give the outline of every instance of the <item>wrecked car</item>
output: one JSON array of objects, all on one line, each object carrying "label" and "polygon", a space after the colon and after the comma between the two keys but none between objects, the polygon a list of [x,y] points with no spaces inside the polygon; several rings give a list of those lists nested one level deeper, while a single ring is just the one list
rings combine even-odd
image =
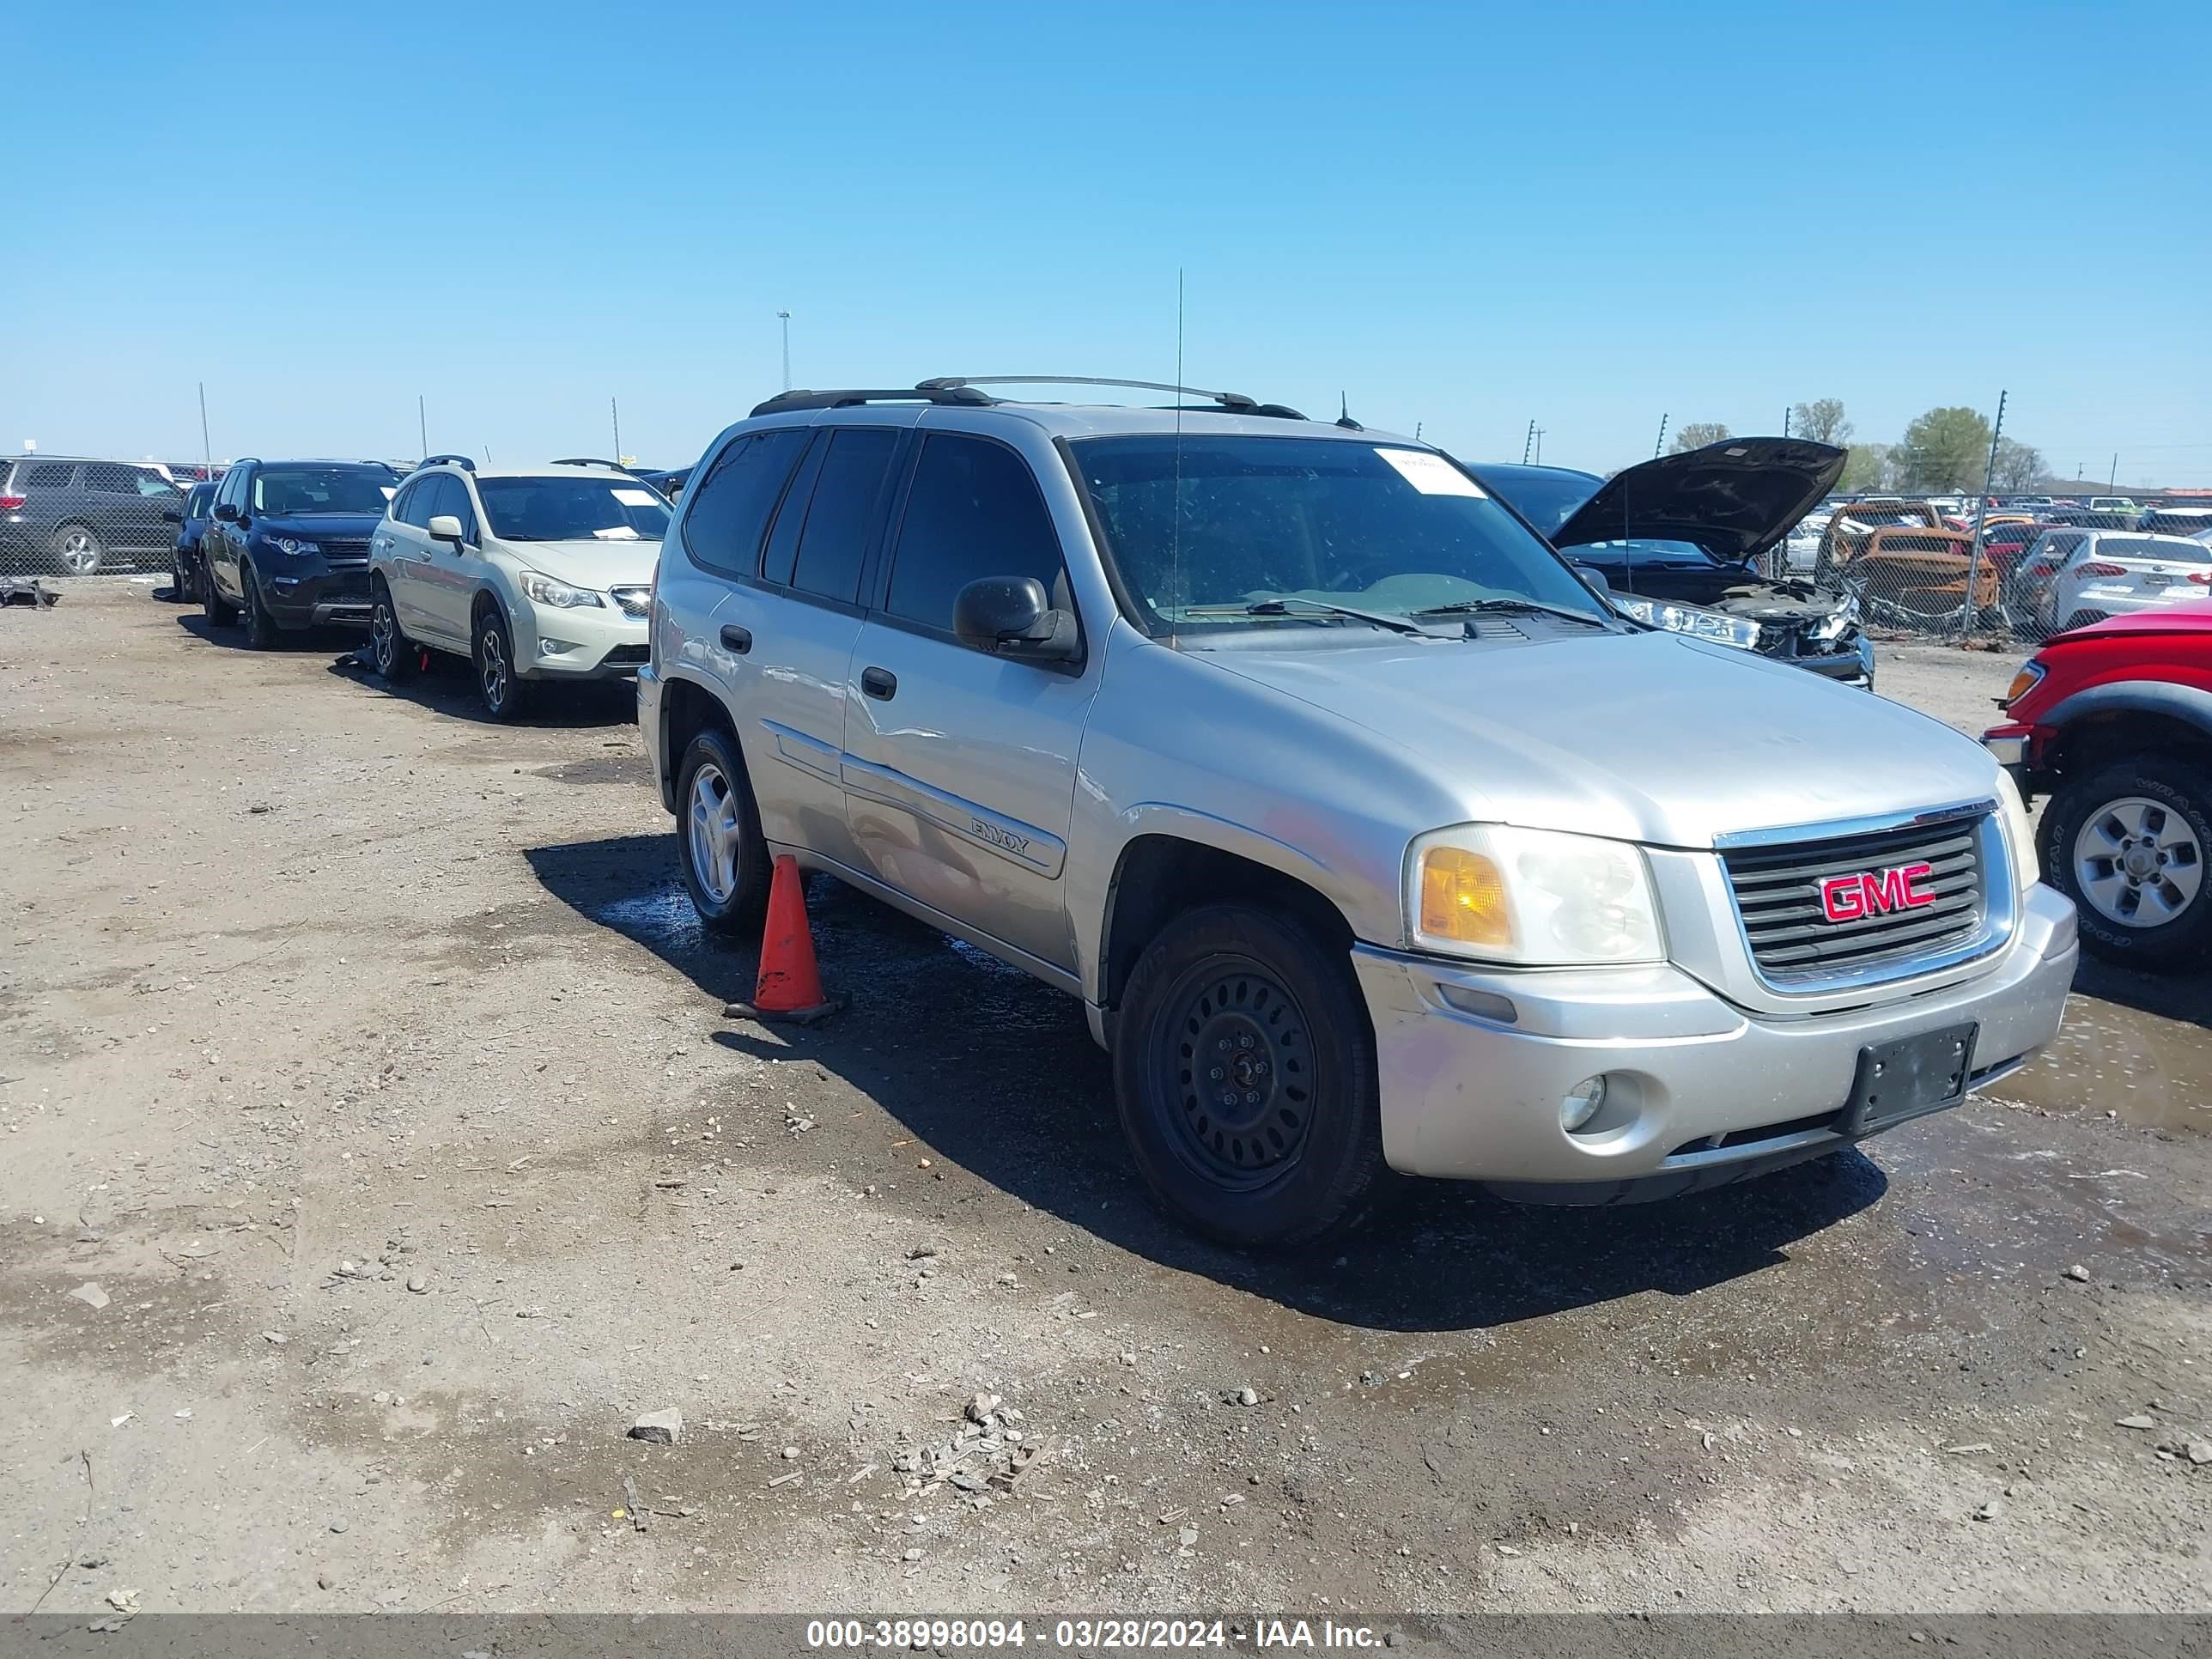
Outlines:
[{"label": "wrecked car", "polygon": [[1569,468],[1481,465],[1468,469],[1588,574],[1602,577],[1615,610],[1645,624],[1756,652],[1869,690],[1875,672],[1872,644],[1861,627],[1858,599],[1837,581],[1763,574],[1759,563],[1831,490],[1844,465],[1844,451],[1809,441],[1754,437],[1729,441],[1629,467],[1607,480]]}]

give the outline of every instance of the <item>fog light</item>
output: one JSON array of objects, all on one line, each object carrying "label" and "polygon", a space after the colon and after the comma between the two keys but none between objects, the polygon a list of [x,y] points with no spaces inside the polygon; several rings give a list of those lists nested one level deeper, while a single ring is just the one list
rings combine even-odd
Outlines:
[{"label": "fog light", "polygon": [[297,587],[300,579],[290,577],[276,577],[271,579],[271,586],[280,592],[289,593]]},{"label": "fog light", "polygon": [[565,653],[580,648],[577,642],[569,641],[541,636],[538,646],[538,655],[550,656]]},{"label": "fog light", "polygon": [[1606,1077],[1600,1075],[1586,1079],[1569,1091],[1560,1102],[1560,1120],[1563,1129],[1569,1133],[1576,1132],[1589,1123],[1602,1108],[1607,1098],[1607,1088]]}]

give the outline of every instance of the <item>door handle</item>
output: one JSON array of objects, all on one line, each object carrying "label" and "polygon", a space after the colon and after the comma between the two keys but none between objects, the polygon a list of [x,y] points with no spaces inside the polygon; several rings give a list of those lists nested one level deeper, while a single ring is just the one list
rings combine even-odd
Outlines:
[{"label": "door handle", "polygon": [[720,636],[722,645],[737,654],[745,654],[750,651],[753,640],[751,631],[741,626],[726,625],[720,629]]},{"label": "door handle", "polygon": [[895,696],[897,686],[896,677],[889,671],[875,666],[866,667],[860,677],[860,685],[865,694],[878,700],[889,701]]}]

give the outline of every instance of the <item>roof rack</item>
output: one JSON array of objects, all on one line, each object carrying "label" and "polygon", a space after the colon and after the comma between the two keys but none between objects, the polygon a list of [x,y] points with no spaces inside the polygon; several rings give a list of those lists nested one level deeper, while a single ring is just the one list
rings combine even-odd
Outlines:
[{"label": "roof rack", "polygon": [[571,457],[556,459],[548,464],[554,465],[593,466],[620,471],[629,471],[617,461],[597,458],[581,458]]},{"label": "roof rack", "polygon": [[1030,376],[939,377],[920,382],[920,391],[952,391],[990,386],[1046,385],[1079,385],[1158,392],[1210,400],[1229,412],[1302,420],[1307,418],[1299,411],[1279,404],[1261,404],[1248,395],[1231,392],[1214,391],[1171,384],[1079,375],[1034,375]]},{"label": "roof rack", "polygon": [[915,388],[881,390],[788,390],[759,404],[750,412],[756,416],[775,412],[855,406],[880,402],[921,402],[936,404],[983,406],[996,401],[987,394],[967,388],[927,382]]},{"label": "roof rack", "polygon": [[417,465],[417,470],[440,465],[457,465],[472,473],[477,470],[472,459],[466,456],[456,453],[442,453],[424,458]]}]

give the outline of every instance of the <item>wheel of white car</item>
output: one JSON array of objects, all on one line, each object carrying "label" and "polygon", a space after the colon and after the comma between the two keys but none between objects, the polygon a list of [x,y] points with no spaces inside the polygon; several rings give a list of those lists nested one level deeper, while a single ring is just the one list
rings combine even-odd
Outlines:
[{"label": "wheel of white car", "polygon": [[2141,967],[2160,967],[2212,960],[2212,777],[2203,768],[2186,761],[2149,753],[2130,757],[2063,782],[2045,809],[2041,825],[2041,858],[2045,877],[2075,902],[2083,942],[2093,952],[2111,961]]},{"label": "wheel of white car", "polygon": [[392,599],[386,581],[380,575],[374,582],[370,631],[371,658],[375,672],[389,684],[397,684],[413,679],[420,665],[417,649],[399,628]]},{"label": "wheel of white car", "polygon": [[1197,909],[1171,921],[1147,948],[1131,976],[1116,1024],[1113,1063],[1119,1115],[1139,1174],[1160,1205],[1180,1223],[1233,1247],[1280,1247],[1313,1241],[1356,1222],[1383,1174],[1376,1055],[1361,994],[1342,951],[1330,949],[1297,920],[1244,905],[1226,903]]},{"label": "wheel of white car", "polygon": [[495,603],[487,603],[479,612],[475,628],[473,658],[480,697],[486,711],[494,720],[505,721],[519,717],[529,700],[529,685],[517,672],[511,633],[504,614]]},{"label": "wheel of white car", "polygon": [[757,931],[764,917],[772,867],[750,784],[733,739],[719,729],[708,728],[695,736],[680,760],[678,781],[678,842],[683,879],[702,925],[717,934],[742,934]]}]

